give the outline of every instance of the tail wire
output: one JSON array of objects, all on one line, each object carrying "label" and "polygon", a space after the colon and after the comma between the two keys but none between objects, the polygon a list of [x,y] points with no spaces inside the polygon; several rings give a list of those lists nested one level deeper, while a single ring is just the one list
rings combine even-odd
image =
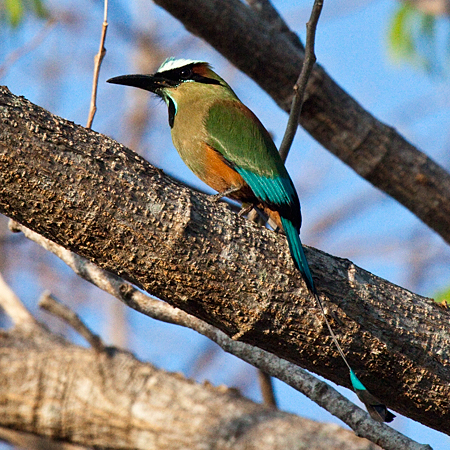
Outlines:
[{"label": "tail wire", "polygon": [[349,371],[352,371],[351,367],[348,362],[333,330],[326,315],[324,307],[316,291],[313,294],[320,308],[321,312],[333,341],[339,353],[347,367],[348,367]]}]

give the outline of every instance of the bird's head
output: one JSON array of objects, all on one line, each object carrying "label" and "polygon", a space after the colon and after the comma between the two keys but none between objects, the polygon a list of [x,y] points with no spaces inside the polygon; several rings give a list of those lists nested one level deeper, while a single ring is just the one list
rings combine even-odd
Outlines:
[{"label": "bird's head", "polygon": [[167,103],[169,98],[177,97],[176,91],[187,93],[202,90],[206,91],[208,86],[222,86],[223,88],[231,90],[227,83],[213,71],[208,63],[199,61],[183,59],[167,58],[159,68],[156,73],[149,75],[127,75],[115,77],[107,80],[108,83],[111,83],[136,87],[152,92],[163,98]]},{"label": "bird's head", "polygon": [[218,75],[213,71],[208,63],[200,61],[183,59],[167,58],[159,68],[156,73],[149,75],[127,75],[115,77],[107,80],[110,83],[137,87],[154,93],[163,99],[166,103],[169,109],[169,125],[173,127],[175,115],[176,115],[180,105],[184,102],[191,105],[197,102],[209,99],[226,98],[237,98],[235,94],[227,83]]}]

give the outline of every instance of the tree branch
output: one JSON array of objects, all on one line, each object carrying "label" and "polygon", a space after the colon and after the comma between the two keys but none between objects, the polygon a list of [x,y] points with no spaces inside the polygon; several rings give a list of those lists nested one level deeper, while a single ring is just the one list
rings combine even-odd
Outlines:
[{"label": "tree branch", "polygon": [[[392,128],[375,119],[329,77],[321,66],[316,64],[309,82],[300,123],[316,140],[373,185],[382,190],[412,211],[416,216],[450,243],[450,175],[440,166],[408,142]],[[305,52],[293,43],[289,34],[270,25],[276,20],[272,17],[266,22],[267,14],[258,14],[239,0],[199,0],[191,3],[181,0],[153,0],[183,23],[189,31],[205,40],[237,67],[253,79],[287,112],[290,108],[293,94],[292,89],[300,71]],[[260,0],[256,2],[263,4],[269,0]]]},{"label": "tree branch", "polygon": [[[22,231],[26,237],[34,241],[60,258],[79,275],[117,298],[132,308],[152,318],[190,328],[207,337],[229,353],[234,355],[260,369],[260,374],[266,374],[274,376],[302,393],[348,425],[358,436],[366,438],[388,450],[424,450],[428,447],[415,442],[384,424],[377,423],[366,413],[352,403],[333,388],[299,367],[268,352],[231,339],[218,329],[166,303],[153,299],[139,291],[118,277],[103,270],[81,257],[46,239],[40,235],[14,222],[13,227],[14,231]],[[263,395],[270,397],[265,406],[275,407],[270,390]]]},{"label": "tree branch", "polygon": [[60,441],[55,441],[45,437],[30,433],[20,432],[10,428],[0,427],[0,440],[5,441],[16,448],[23,450],[45,449],[46,450],[90,450],[89,447],[75,445],[67,443],[63,443]]},{"label": "tree branch", "polygon": [[297,34],[289,29],[287,24],[274,7],[269,0],[245,0],[253,10],[270,29],[270,33],[285,34],[294,46],[298,47],[299,50],[304,51],[304,47]]},{"label": "tree branch", "polygon": [[66,306],[61,303],[46,290],[41,296],[39,302],[39,306],[51,314],[64,321],[83,337],[97,352],[101,352],[105,350],[105,347],[100,337],[92,332],[84,323],[76,313]]},{"label": "tree branch", "polygon": [[[0,437],[23,445],[30,441],[30,433],[55,440],[85,446],[89,448],[174,450],[185,448],[196,450],[210,445],[219,450],[233,449],[242,450],[249,448],[249,444],[263,450],[283,450],[292,446],[292,442],[306,441],[316,448],[338,449],[375,450],[372,444],[335,425],[322,424],[270,409],[243,398],[235,390],[198,384],[177,374],[171,374],[139,361],[130,353],[111,347],[104,352],[78,347],[50,333],[36,320],[34,330],[18,328],[0,334],[0,376],[2,380],[0,387]],[[43,448],[55,448],[46,440],[42,441]],[[4,302],[3,291],[0,291],[0,305]]]},{"label": "tree branch", "polygon": [[[152,294],[217,327],[229,336],[239,335],[243,341],[266,350],[349,387],[346,370],[330,341],[320,315],[291,261],[285,238],[238,217],[224,204],[215,204],[207,196],[192,191],[168,177],[134,153],[108,138],[57,117],[6,90],[0,89],[0,212],[88,259],[101,267],[134,283]],[[346,355],[362,382],[392,409],[439,430],[448,432],[449,358],[443,350],[450,346],[449,313],[430,300],[410,293],[355,266],[349,262],[306,247],[307,256],[321,296],[328,308]]]},{"label": "tree branch", "polygon": [[107,18],[108,10],[108,0],[104,0],[104,16],[102,25],[102,29],[100,42],[99,49],[98,53],[94,56],[94,66],[93,81],[89,114],[88,115],[88,119],[86,127],[91,128],[94,117],[97,110],[96,102],[97,96],[98,81],[100,69],[103,59],[106,53],[105,43],[108,24]]}]

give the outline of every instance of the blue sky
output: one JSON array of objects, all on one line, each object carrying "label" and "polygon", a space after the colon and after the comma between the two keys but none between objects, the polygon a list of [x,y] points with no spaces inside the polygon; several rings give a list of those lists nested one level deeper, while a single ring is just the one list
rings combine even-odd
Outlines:
[{"label": "blue sky", "polygon": [[[287,163],[302,203],[303,218],[302,241],[332,254],[350,259],[364,269],[423,295],[431,296],[450,285],[450,251],[444,241],[402,206],[367,183],[300,129]],[[351,0],[326,0],[317,33],[316,50],[318,61],[341,86],[377,118],[394,127],[410,141],[448,170],[450,166],[449,149],[450,111],[448,78],[445,73],[430,75],[417,66],[396,62],[389,56],[387,38],[391,21],[398,6],[397,1]],[[150,116],[138,150],[150,161],[174,177],[208,190],[182,163],[171,143],[165,105],[143,92],[106,84],[106,78],[138,71],[136,37],[130,37],[129,31],[153,33],[159,50],[155,58],[155,65],[167,56],[207,60],[230,83],[242,101],[254,111],[273,135],[277,144],[281,141],[287,117],[263,91],[205,43],[187,33],[181,24],[150,2],[110,1],[109,26],[106,45],[107,53],[101,71],[98,98],[98,112],[92,128],[127,144],[130,109],[142,105]],[[48,4],[63,18],[36,50],[17,61],[0,81],[15,94],[21,95],[61,116],[82,124],[86,123],[90,97],[93,57],[97,51],[103,12],[99,2],[65,0]],[[206,339],[191,331],[154,321],[129,310],[123,310],[127,346],[140,357],[168,370],[181,371],[188,376],[239,387],[250,398],[260,401],[255,369],[220,350]],[[30,261],[29,270],[19,271],[13,266],[6,270],[6,278],[33,311],[39,291],[45,287],[59,291],[62,299],[69,294],[70,289],[57,286],[70,275],[53,257],[45,256],[31,244],[22,243],[19,249],[8,248],[7,257],[20,253]],[[79,311],[92,328],[110,342],[117,340],[107,319],[121,306],[111,306],[116,301],[83,284],[82,302]],[[281,382],[276,382],[275,387],[281,408],[316,420],[340,422]],[[0,65],[9,53],[24,44],[42,28],[41,22],[29,18],[17,31],[1,29]],[[437,450],[449,449],[450,438],[411,421],[397,417],[392,426],[423,443],[427,443]],[[273,1],[275,5],[304,41],[306,22],[311,1]],[[319,232],[318,225],[358,199],[367,207],[358,209],[345,220]],[[43,263],[55,268],[55,287],[37,275]],[[444,18],[438,24],[442,42],[447,38],[448,24]],[[208,352],[209,364],[197,367],[196,362],[202,352]],[[39,254],[38,263],[29,254]],[[340,389],[351,397],[350,391]]]}]

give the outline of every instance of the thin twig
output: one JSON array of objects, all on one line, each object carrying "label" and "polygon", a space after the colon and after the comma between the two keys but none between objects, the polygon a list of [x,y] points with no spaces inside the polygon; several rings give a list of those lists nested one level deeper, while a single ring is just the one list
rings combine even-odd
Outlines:
[{"label": "thin twig", "polygon": [[34,241],[60,258],[80,276],[113,295],[133,309],[155,319],[182,326],[192,329],[214,341],[227,352],[232,354],[258,368],[269,375],[279,379],[305,395],[313,401],[337,417],[353,429],[358,436],[366,438],[387,450],[431,450],[430,446],[417,443],[383,423],[376,422],[363,410],[355,405],[333,388],[298,366],[261,349],[239,341],[235,341],[218,329],[197,318],[167,304],[142,293],[119,277],[103,270],[88,261],[38,234],[15,222],[11,221],[9,226],[16,231],[22,231],[26,237]]},{"label": "thin twig", "polygon": [[273,386],[273,382],[272,377],[263,371],[259,369],[258,374],[259,383],[264,404],[269,407],[277,409],[277,404]]},{"label": "thin twig", "polygon": [[49,291],[45,291],[42,295],[39,301],[39,306],[68,324],[83,337],[96,351],[100,352],[104,351],[105,347],[100,337],[92,332],[76,313],[56,299]]},{"label": "thin twig", "polygon": [[0,65],[0,78],[4,76],[11,66],[18,60],[36,48],[42,43],[45,38],[49,33],[56,23],[56,20],[53,18],[49,18],[46,22],[42,29],[30,40],[23,45],[12,52],[6,57],[2,65]]},{"label": "thin twig", "polygon": [[299,77],[294,87],[294,94],[287,126],[279,151],[282,160],[285,161],[287,157],[297,130],[299,119],[303,104],[307,83],[316,60],[314,48],[316,28],[319,19],[323,4],[323,0],[315,0],[309,21],[306,26],[307,30],[307,34],[305,50],[305,56]]},{"label": "thin twig", "polygon": [[94,68],[93,83],[92,90],[90,107],[88,119],[86,127],[91,128],[94,117],[97,109],[96,104],[98,81],[100,68],[104,57],[106,53],[106,50],[104,46],[108,24],[107,20],[108,4],[108,0],[104,0],[104,21],[103,19],[101,38],[100,42],[99,51],[94,58],[95,65]]}]

